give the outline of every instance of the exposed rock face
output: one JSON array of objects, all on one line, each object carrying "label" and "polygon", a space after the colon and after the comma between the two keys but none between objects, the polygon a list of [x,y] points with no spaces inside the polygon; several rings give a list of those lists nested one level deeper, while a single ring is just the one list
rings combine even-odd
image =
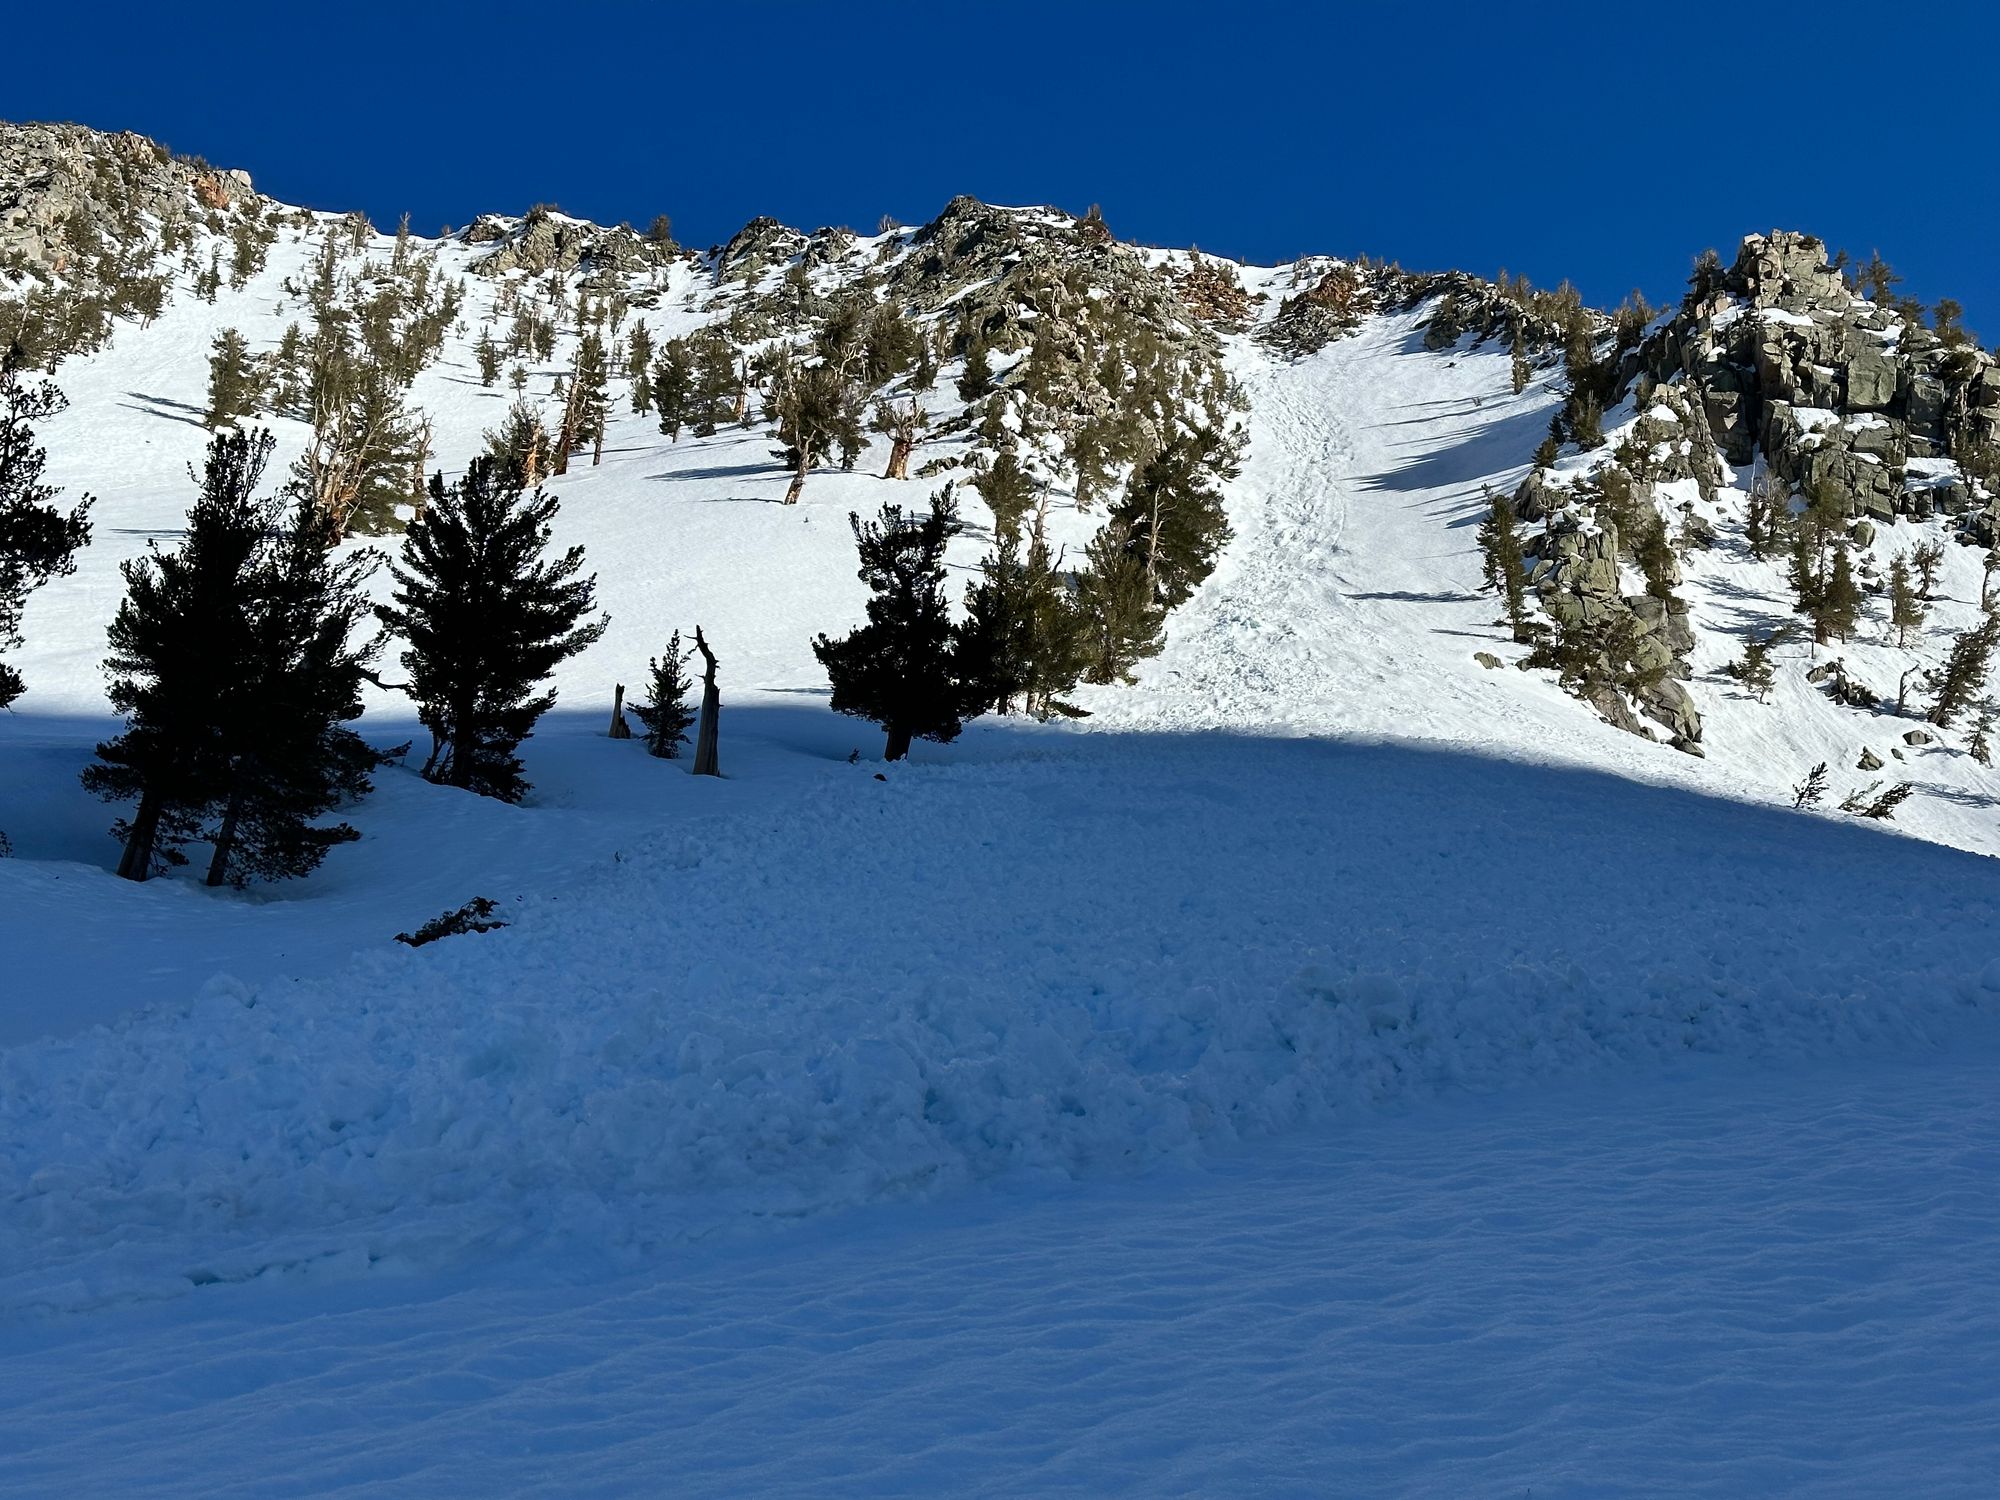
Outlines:
[{"label": "exposed rock face", "polygon": [[808,241],[804,234],[768,216],[758,216],[733,235],[717,254],[715,273],[718,282],[736,281],[752,283],[773,266],[784,264],[805,251]]},{"label": "exposed rock face", "polygon": [[[1760,449],[1773,475],[1800,492],[1832,495],[1850,516],[1961,515],[1974,509],[1971,479],[1989,476],[2000,437],[2000,366],[1973,344],[1950,344],[1890,309],[1858,297],[1827,259],[1823,243],[1807,235],[1779,232],[1746,238],[1733,265],[1699,295],[1690,295],[1679,314],[1642,350],[1642,361],[1655,381],[1684,373],[1698,389],[1709,428],[1732,464],[1748,465]],[[1994,512],[1984,505],[1967,528],[1990,545]]]},{"label": "exposed rock face", "polygon": [[666,262],[674,253],[673,247],[650,241],[627,227],[608,228],[537,208],[518,221],[491,214],[479,216],[460,236],[468,244],[493,244],[496,248],[474,265],[484,275],[497,276],[518,270],[537,275],[553,271],[568,272],[581,266],[621,274]]},{"label": "exposed rock face", "polygon": [[1383,277],[1364,264],[1313,257],[1298,261],[1291,273],[1296,290],[1285,296],[1276,315],[1257,333],[1260,341],[1297,360],[1353,333],[1363,317],[1377,308],[1387,293]]},{"label": "exposed rock face", "polygon": [[153,141],[131,133],[105,134],[74,125],[0,124],[0,267],[31,276],[60,275],[71,268],[78,253],[101,243],[122,244],[147,220],[163,226],[255,197],[247,172],[219,171],[199,161],[176,157]]}]

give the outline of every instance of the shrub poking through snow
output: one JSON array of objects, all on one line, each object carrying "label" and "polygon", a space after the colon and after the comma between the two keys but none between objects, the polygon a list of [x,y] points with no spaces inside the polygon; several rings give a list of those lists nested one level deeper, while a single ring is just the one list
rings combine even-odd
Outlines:
[{"label": "shrub poking through snow", "polygon": [[442,913],[421,925],[415,933],[404,932],[396,934],[395,940],[412,947],[419,947],[449,936],[484,932],[508,926],[508,922],[491,919],[497,905],[491,898],[476,897],[459,908]]}]

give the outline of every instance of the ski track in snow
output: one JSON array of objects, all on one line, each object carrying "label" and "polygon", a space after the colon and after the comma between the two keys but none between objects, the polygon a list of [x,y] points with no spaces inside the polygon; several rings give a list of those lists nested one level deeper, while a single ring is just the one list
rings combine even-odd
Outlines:
[{"label": "ski track in snow", "polygon": [[799,1239],[686,1255],[650,1274],[600,1278],[589,1265],[537,1264],[502,1277],[238,1294],[24,1334],[0,1345],[0,1490],[17,1495],[248,1496],[1164,1496],[1169,1495],[1986,1497],[2000,1468],[2000,1312],[1989,1294],[2000,1227],[2000,1056],[1793,1073],[1678,1070],[1648,1083],[1454,1102],[1224,1158],[1208,1169],[1048,1194],[995,1193],[923,1210],[876,1210]]}]

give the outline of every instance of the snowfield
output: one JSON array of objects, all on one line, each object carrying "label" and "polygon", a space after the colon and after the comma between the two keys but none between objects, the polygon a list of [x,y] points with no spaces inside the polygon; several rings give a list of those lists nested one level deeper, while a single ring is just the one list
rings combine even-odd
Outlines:
[{"label": "snowfield", "polygon": [[1293,1496],[1780,1497],[1989,1496],[2000,1459],[2000,1318],[1989,1290],[2000,1226],[2000,1071],[1991,1057],[1787,1070],[1698,1061],[1612,1084],[1517,1091],[1384,1115],[1114,1182],[995,1190],[920,1208],[866,1210],[797,1235],[695,1248],[623,1274],[594,1260],[519,1260],[486,1273],[252,1287],[0,1334],[0,1488],[11,1494],[454,1496]]},{"label": "snowfield", "polygon": [[[1228,495],[1237,540],[1134,688],[1091,690],[1080,725],[980,721],[961,741],[882,768],[877,730],[830,714],[808,641],[860,617],[846,514],[927,491],[857,473],[815,473],[794,510],[764,431],[667,441],[625,414],[600,466],[559,479],[559,540],[588,548],[613,629],[558,676],[563,701],[524,751],[535,796],[506,808],[389,769],[352,819],[365,835],[306,883],[248,895],[112,878],[108,810],[74,784],[109,719],[97,670],[123,558],[179,526],[213,329],[276,341],[278,281],[310,255],[288,239],[245,293],[211,308],[181,292],[156,328],[60,372],[74,408],[46,433],[55,481],[99,495],[94,547],[30,608],[26,698],[0,725],[0,945],[0,1491],[39,1494],[1990,1494],[2000,1455],[1992,1280],[2000,1265],[2000,845],[1991,777],[1945,739],[1910,761],[1925,783],[1893,827],[1789,809],[1789,783],[1824,758],[1847,789],[1858,721],[1793,676],[1755,705],[1698,660],[1708,760],[1621,734],[1512,660],[1473,547],[1483,485],[1512,486],[1556,396],[1509,392],[1505,352],[1423,351],[1415,313],[1389,315],[1295,366],[1237,339],[1229,360],[1252,398],[1249,462]],[[603,738],[612,688],[699,621],[723,658],[722,781]],[[417,385],[453,469],[506,407],[458,347]],[[1689,568],[1696,612],[1769,609],[1774,579],[1727,547]],[[507,928],[410,951],[389,937],[479,893],[500,900]],[[383,694],[359,728],[384,746],[412,736],[408,707]],[[701,321],[676,280],[656,334]],[[1976,598],[1977,560],[1953,556],[1946,592]]]},{"label": "snowfield", "polygon": [[[665,829],[510,913],[513,928],[411,951],[388,945],[327,980],[208,984],[200,996],[134,1023],[0,1053],[0,1171],[7,1198],[0,1307],[58,1310],[301,1269],[436,1268],[546,1237],[629,1253],[1005,1175],[1088,1180],[1448,1088],[1481,1090],[1704,1053],[1775,1060],[1906,1051],[1981,1035],[2000,1005],[1991,934],[2000,866],[1896,837],[1585,776],[1444,754],[1217,736],[1027,748],[986,734],[966,763],[872,772],[842,765],[774,809]],[[1828,891],[1870,890],[1876,924],[1862,929]],[[1515,908],[1522,891],[1563,918],[1552,932]]]}]

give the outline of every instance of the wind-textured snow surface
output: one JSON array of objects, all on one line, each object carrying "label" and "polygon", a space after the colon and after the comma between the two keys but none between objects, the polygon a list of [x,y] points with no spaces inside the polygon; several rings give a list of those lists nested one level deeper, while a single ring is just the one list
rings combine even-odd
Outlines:
[{"label": "wind-textured snow surface", "polygon": [[[1111,737],[1035,753],[991,734],[968,765],[897,769],[886,782],[844,765],[773,809],[661,831],[511,915],[512,928],[414,951],[389,946],[328,980],[212,985],[195,1001],[119,1027],[0,1052],[0,1305],[15,1311],[85,1306],[309,1267],[443,1266],[548,1236],[629,1252],[1021,1172],[1062,1181],[1115,1173],[1444,1087],[1490,1088],[1700,1052],[1781,1060],[1950,1046],[2000,1006],[1992,938],[2000,865],[1905,839],[1586,775],[1436,753],[1235,737]],[[1839,893],[1869,892],[1865,925]]]},{"label": "wind-textured snow surface", "polygon": [[[1984,1494],[1996,1466],[1992,1311],[2000,885],[1991,797],[1952,746],[1900,831],[1774,806],[1852,727],[1802,688],[1760,706],[1698,682],[1715,757],[1703,762],[1613,731],[1539,675],[1479,667],[1475,650],[1516,658],[1475,586],[1482,485],[1511,486],[1556,397],[1509,390],[1505,353],[1423,350],[1415,313],[1394,314],[1291,366],[1240,340],[1229,356],[1252,401],[1250,459],[1228,497],[1237,540],[1134,688],[1091,690],[1083,726],[989,723],[877,775],[874,729],[829,715],[808,641],[860,614],[845,515],[924,488],[816,473],[793,509],[762,432],[666,442],[622,415],[602,465],[560,479],[559,540],[588,548],[615,626],[559,676],[562,704],[525,750],[535,796],[506,808],[390,771],[352,819],[365,835],[304,884],[247,896],[109,876],[108,810],[75,791],[75,772],[110,727],[96,670],[122,558],[181,524],[210,333],[236,323],[269,345],[278,280],[306,257],[287,241],[241,299],[212,308],[181,295],[156,327],[62,371],[75,408],[47,434],[58,481],[99,493],[97,543],[31,610],[21,709],[0,726],[12,861],[0,861],[0,1439],[0,1490],[30,1494],[1433,1493]],[[723,781],[603,738],[610,687],[699,620],[724,659]],[[457,347],[418,386],[449,457],[505,409]],[[510,927],[409,951],[387,938],[476,893],[498,898]],[[1693,603],[1718,617],[1752,572],[1730,552],[1690,566]],[[409,737],[408,709],[383,697],[361,725],[380,744]],[[707,316],[677,268],[660,334]]]},{"label": "wind-textured snow surface", "polygon": [[2000,1225],[2000,1066],[1990,1057],[1802,1070],[1683,1064],[1641,1081],[1456,1100],[1111,1184],[966,1195],[927,1209],[877,1209],[756,1245],[696,1248],[629,1275],[575,1262],[510,1264],[503,1272],[222,1293],[0,1335],[0,1491],[22,1496],[247,1497],[1029,1496],[1716,1497],[1987,1497],[2000,1466],[2000,1313],[1990,1292]]}]

